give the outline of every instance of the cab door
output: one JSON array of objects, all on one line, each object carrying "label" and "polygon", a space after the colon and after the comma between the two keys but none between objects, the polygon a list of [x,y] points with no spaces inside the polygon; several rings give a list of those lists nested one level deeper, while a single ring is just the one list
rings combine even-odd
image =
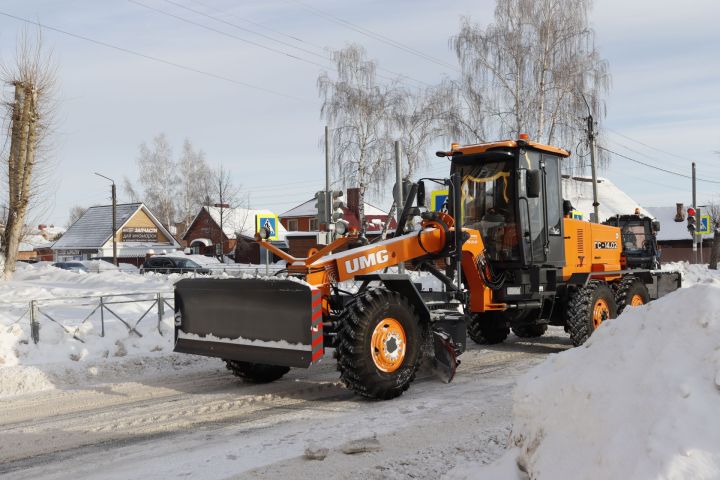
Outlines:
[{"label": "cab door", "polygon": [[526,265],[545,265],[561,267],[565,264],[563,228],[561,181],[559,157],[532,150],[520,150],[518,169],[527,171],[525,175],[519,175],[521,183],[529,176],[528,172],[534,171],[539,172],[541,187],[536,197],[528,197],[521,185],[519,209],[521,218],[524,260]]}]

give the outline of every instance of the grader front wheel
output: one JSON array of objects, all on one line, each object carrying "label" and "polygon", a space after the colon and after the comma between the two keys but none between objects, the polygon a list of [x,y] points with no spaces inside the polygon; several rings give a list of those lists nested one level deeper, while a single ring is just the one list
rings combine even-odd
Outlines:
[{"label": "grader front wheel", "polygon": [[405,298],[384,288],[375,288],[356,298],[346,309],[340,320],[337,342],[338,369],[344,384],[362,396],[381,399],[391,399],[402,394],[414,379],[420,360],[421,349],[424,332],[414,308]]}]

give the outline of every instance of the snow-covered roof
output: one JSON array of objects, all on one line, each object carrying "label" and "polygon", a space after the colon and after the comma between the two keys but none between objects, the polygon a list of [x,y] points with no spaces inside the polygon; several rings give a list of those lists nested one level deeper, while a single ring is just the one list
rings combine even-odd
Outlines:
[{"label": "snow-covered roof", "polygon": [[312,197],[312,199],[300,204],[285,212],[279,215],[282,217],[299,217],[312,216],[317,214],[317,208],[315,207],[316,199]]},{"label": "snow-covered roof", "polygon": [[[256,215],[269,214],[274,214],[270,210],[262,209],[228,208],[210,207],[202,207],[207,210],[214,222],[219,226],[221,225],[221,209],[222,211],[222,228],[224,233],[228,239],[236,239],[236,233],[246,237],[253,238],[256,232]],[[280,242],[285,239],[286,231],[282,225],[278,225],[279,230],[278,234]]]},{"label": "snow-covered roof", "polygon": [[[612,216],[634,213],[636,208],[640,208],[642,215],[653,216],[650,212],[643,208],[627,194],[606,178],[598,177],[597,183],[600,223]],[[590,214],[594,212],[593,203],[592,181],[591,177],[569,177],[563,176],[562,182],[563,198],[570,201],[575,209],[583,213],[586,220],[590,220]]]},{"label": "snow-covered roof", "polygon": [[[65,233],[58,241],[53,244],[53,249],[99,248],[112,237],[112,205],[90,207],[85,212]],[[116,209],[116,227],[118,228],[128,220],[140,207],[142,203],[131,203],[127,204],[117,204]]]},{"label": "snow-covered roof", "polygon": [[51,246],[53,242],[46,239],[44,235],[38,234],[28,234],[23,237],[22,242],[28,244],[33,248],[47,248]]},{"label": "snow-covered roof", "polygon": [[[317,215],[316,200],[317,199],[313,198],[281,214],[279,216],[283,218],[302,217],[313,216]],[[379,208],[365,202],[365,216],[383,216],[388,214]]]},{"label": "snow-covered roof", "polygon": [[[96,206],[88,208],[82,216],[65,232],[61,238],[52,245],[52,249],[91,249],[100,248],[112,238],[112,204],[103,206]],[[116,227],[118,231],[122,228],[135,213],[142,209],[155,224],[163,235],[172,241],[175,247],[179,246],[172,235],[166,229],[142,203],[116,204]]]},{"label": "snow-covered roof", "polygon": [[671,207],[648,207],[648,210],[651,212],[652,216],[660,222],[660,230],[657,235],[657,240],[661,241],[668,240],[691,240],[691,236],[687,229],[687,223],[684,219],[682,222],[674,222],[677,210],[675,206]]}]

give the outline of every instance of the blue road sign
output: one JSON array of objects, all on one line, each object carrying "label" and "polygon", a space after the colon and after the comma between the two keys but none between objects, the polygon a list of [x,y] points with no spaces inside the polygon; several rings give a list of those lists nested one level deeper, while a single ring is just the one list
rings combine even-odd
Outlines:
[{"label": "blue road sign", "polygon": [[258,231],[262,228],[266,228],[269,233],[267,240],[279,240],[278,223],[278,216],[274,214],[258,214],[256,217],[256,230]]}]

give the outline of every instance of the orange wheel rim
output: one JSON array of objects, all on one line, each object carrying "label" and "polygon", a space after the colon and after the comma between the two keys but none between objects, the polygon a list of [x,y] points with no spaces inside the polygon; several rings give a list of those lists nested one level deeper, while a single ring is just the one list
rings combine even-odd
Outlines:
[{"label": "orange wheel rim", "polygon": [[637,294],[635,294],[631,299],[631,306],[639,306],[644,304],[645,303],[641,295]]},{"label": "orange wheel rim", "polygon": [[372,334],[371,345],[372,358],[375,365],[379,370],[389,373],[396,371],[402,365],[406,352],[406,334],[400,322],[393,318],[386,318],[377,324]]},{"label": "orange wheel rim", "polygon": [[603,321],[610,317],[609,316],[610,310],[607,301],[603,299],[598,299],[595,303],[593,310],[593,325],[594,329],[597,329]]}]

